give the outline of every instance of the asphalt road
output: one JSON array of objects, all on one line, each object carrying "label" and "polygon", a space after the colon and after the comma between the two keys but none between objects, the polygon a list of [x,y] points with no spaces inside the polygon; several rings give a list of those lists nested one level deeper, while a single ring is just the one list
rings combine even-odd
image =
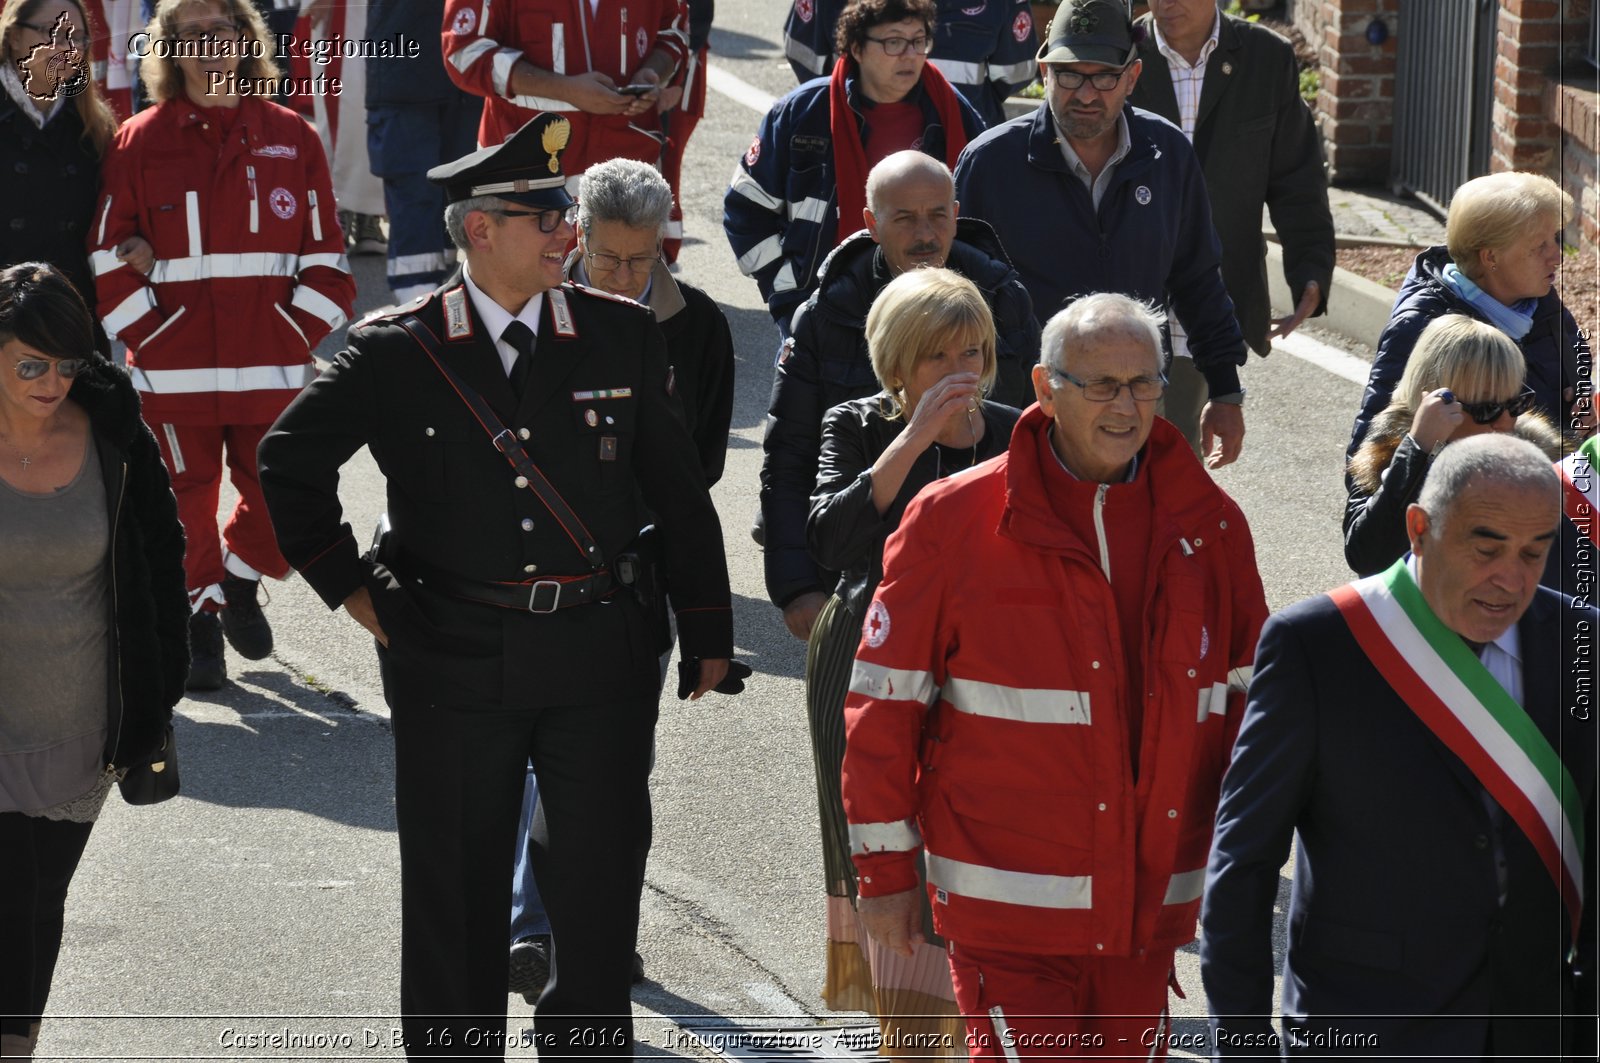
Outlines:
[{"label": "asphalt road", "polygon": [[[398,1004],[398,883],[388,724],[369,638],[342,614],[331,614],[297,579],[270,587],[278,650],[268,662],[228,661],[232,682],[216,694],[189,698],[178,708],[184,796],[152,809],[109,802],[75,882],[40,1058],[188,1059],[399,1058],[391,1033]],[[760,116],[745,103],[714,91],[685,166],[687,233],[681,275],[715,294],[732,323],[738,351],[738,390],[726,475],[717,490],[735,595],[737,647],[758,673],[743,696],[664,706],[653,782],[656,840],[649,867],[640,944],[650,981],[634,993],[644,1054],[711,1058],[659,1016],[761,1025],[865,1022],[822,1009],[823,899],[813,778],[802,698],[803,645],[789,636],[763,593],[760,558],[747,533],[756,505],[760,429],[770,385],[775,333],[753,283],[738,274],[720,227],[720,203],[733,163],[749,143]],[[1340,551],[1341,455],[1360,386],[1281,352],[1246,368],[1248,434],[1242,461],[1216,475],[1249,516],[1270,604],[1279,607],[1349,579]],[[766,94],[779,95],[794,84],[777,42],[786,0],[744,0],[719,6],[713,59],[718,68]],[[381,486],[364,453],[346,469],[344,500],[357,528],[369,527],[381,506]],[[1198,1032],[1204,1003],[1192,948],[1180,957],[1179,1032]],[[361,311],[389,302],[379,258],[357,258]],[[508,1001],[512,1036],[527,1026],[532,1010],[515,996]]]}]

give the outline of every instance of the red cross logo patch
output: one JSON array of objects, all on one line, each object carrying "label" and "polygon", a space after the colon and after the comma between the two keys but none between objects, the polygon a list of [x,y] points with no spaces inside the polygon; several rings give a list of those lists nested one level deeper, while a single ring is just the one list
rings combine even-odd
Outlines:
[{"label": "red cross logo patch", "polygon": [[814,4],[813,0],[796,0],[795,7],[795,11],[800,20],[804,23],[810,23],[814,15]]},{"label": "red cross logo patch", "polygon": [[476,12],[471,7],[459,9],[452,22],[451,28],[453,35],[468,35],[474,31],[476,24]]},{"label": "red cross logo patch", "polygon": [[270,193],[268,199],[271,208],[275,215],[284,220],[290,220],[296,212],[297,206],[297,201],[294,195],[288,190],[280,186],[273,189]]},{"label": "red cross logo patch", "polygon": [[1032,31],[1032,22],[1031,13],[1026,9],[1017,14],[1012,26],[1012,30],[1015,40],[1019,42],[1026,41]]},{"label": "red cross logo patch", "polygon": [[881,646],[889,635],[891,626],[889,613],[886,606],[879,600],[874,600],[871,604],[864,622],[863,635],[868,647],[875,648]]}]

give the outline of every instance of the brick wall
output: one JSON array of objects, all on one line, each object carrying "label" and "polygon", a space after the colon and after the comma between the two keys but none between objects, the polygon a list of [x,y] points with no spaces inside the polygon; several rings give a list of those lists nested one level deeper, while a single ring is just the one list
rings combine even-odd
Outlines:
[{"label": "brick wall", "polygon": [[1500,0],[1495,68],[1495,92],[1491,133],[1492,169],[1552,172],[1560,166],[1557,154],[1562,137],[1557,113],[1550,98],[1557,88],[1551,79],[1559,75],[1564,55],[1581,56],[1586,42],[1590,0]]},{"label": "brick wall", "polygon": [[[1393,104],[1397,35],[1401,31],[1400,12],[1401,0],[1294,0],[1292,15],[1295,24],[1318,51],[1321,82],[1315,110],[1324,138],[1332,179],[1336,184],[1385,183],[1388,177],[1393,129]],[[1374,18],[1382,18],[1390,34],[1381,46],[1373,46],[1367,40],[1367,28]]]}]

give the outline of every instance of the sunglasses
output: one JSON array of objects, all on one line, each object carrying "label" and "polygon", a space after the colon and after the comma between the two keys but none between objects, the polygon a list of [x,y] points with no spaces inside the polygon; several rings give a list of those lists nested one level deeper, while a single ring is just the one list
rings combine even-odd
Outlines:
[{"label": "sunglasses", "polygon": [[1482,425],[1491,424],[1499,418],[1503,412],[1508,413],[1514,417],[1524,414],[1534,405],[1535,393],[1531,387],[1526,386],[1518,396],[1503,402],[1460,402],[1463,412],[1476,423]]},{"label": "sunglasses", "polygon": [[75,359],[62,359],[54,362],[42,359],[21,359],[16,362],[15,369],[17,376],[24,381],[32,381],[46,376],[53,364],[59,376],[65,379],[72,379],[88,366],[89,359],[77,358]]}]

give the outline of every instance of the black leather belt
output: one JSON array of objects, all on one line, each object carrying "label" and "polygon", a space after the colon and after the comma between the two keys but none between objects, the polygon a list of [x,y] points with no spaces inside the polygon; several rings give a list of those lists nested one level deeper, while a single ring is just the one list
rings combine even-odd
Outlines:
[{"label": "black leather belt", "polygon": [[612,592],[616,584],[608,569],[582,576],[563,576],[523,582],[505,582],[474,579],[447,572],[407,558],[394,569],[404,577],[426,588],[468,600],[497,607],[542,614],[599,601]]}]

